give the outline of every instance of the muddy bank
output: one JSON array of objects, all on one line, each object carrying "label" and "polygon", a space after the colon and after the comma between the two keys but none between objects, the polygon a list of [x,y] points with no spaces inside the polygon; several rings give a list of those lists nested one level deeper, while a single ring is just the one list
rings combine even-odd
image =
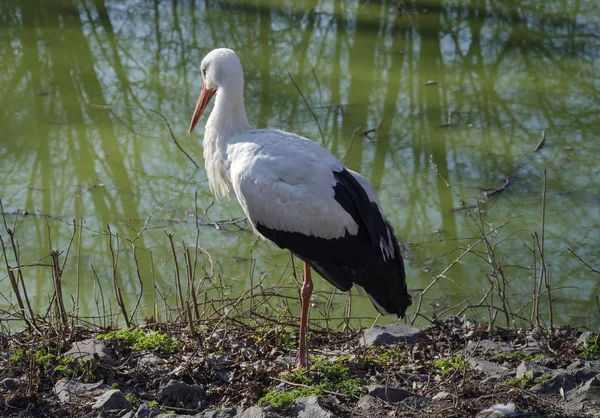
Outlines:
[{"label": "muddy bank", "polygon": [[69,338],[55,336],[49,327],[43,336],[33,336],[26,332],[1,336],[0,415],[19,417],[145,417],[172,415],[202,417],[268,417],[291,416],[318,417],[435,417],[456,417],[475,416],[495,404],[503,404],[506,416],[561,416],[584,417],[600,415],[600,350],[593,334],[567,327],[560,328],[551,333],[538,330],[524,332],[500,328],[490,329],[465,319],[450,318],[422,329],[399,325],[347,333],[315,331],[311,333],[311,370],[281,375],[294,363],[295,331],[287,327],[265,327],[257,329],[199,330],[193,339],[184,329],[156,325],[136,330],[100,334],[82,330],[73,331]]}]

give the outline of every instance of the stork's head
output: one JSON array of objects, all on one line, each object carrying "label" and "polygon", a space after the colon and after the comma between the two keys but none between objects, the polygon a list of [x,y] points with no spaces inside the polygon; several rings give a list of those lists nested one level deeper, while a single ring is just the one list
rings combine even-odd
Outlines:
[{"label": "stork's head", "polygon": [[220,90],[227,90],[234,94],[243,94],[244,77],[241,63],[239,58],[233,50],[225,48],[213,49],[202,61],[201,70],[203,81],[202,88],[194,113],[189,129],[190,134],[191,133],[213,96]]}]

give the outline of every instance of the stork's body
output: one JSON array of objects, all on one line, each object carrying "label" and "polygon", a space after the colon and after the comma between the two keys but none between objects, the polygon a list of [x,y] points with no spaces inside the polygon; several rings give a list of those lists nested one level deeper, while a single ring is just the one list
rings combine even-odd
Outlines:
[{"label": "stork's body", "polygon": [[211,98],[216,93],[215,105],[206,124],[204,140],[204,157],[210,188],[217,197],[235,195],[256,233],[291,251],[305,262],[298,367],[307,366],[306,331],[309,301],[312,290],[309,265],[337,288],[346,291],[356,284],[364,288],[380,313],[393,313],[402,318],[412,301],[406,287],[403,261],[393,230],[381,212],[374,188],[363,176],[345,168],[334,156],[313,141],[294,134],[272,129],[253,129],[247,121],[243,100],[243,71],[237,55],[229,49],[216,49],[207,55],[201,64],[204,82],[190,128],[191,133]]}]

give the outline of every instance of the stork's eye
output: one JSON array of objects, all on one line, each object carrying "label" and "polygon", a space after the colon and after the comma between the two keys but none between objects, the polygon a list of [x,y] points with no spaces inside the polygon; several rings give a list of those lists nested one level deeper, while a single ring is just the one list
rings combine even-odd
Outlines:
[{"label": "stork's eye", "polygon": [[202,73],[205,78],[206,76],[206,68],[204,68],[203,70],[202,68]]}]

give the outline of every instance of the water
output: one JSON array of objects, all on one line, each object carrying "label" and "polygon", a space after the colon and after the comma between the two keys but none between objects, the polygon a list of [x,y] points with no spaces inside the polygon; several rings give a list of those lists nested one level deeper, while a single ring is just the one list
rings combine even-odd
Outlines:
[{"label": "water", "polygon": [[[201,246],[200,266],[215,274],[201,288],[219,288],[218,275],[231,298],[242,294],[265,275],[265,286],[294,285],[289,255],[252,235],[245,223],[214,224],[243,216],[235,200],[215,202],[209,191],[204,168],[197,169],[172,138],[203,168],[201,139],[204,116],[193,136],[186,133],[201,84],[199,62],[212,48],[224,46],[237,50],[245,69],[247,114],[255,127],[273,127],[306,135],[329,149],[350,168],[361,172],[377,186],[384,210],[405,247],[409,288],[417,306],[419,292],[435,282],[422,298],[421,312],[428,317],[455,306],[454,312],[481,301],[492,283],[507,283],[505,293],[513,312],[529,318],[540,265],[532,233],[542,237],[542,195],[546,170],[544,249],[546,268],[551,272],[554,321],[594,327],[599,324],[595,298],[600,292],[600,274],[592,272],[568,250],[600,271],[600,170],[596,160],[600,147],[600,40],[600,6],[594,1],[518,1],[495,4],[472,0],[407,2],[399,17],[395,2],[275,1],[45,1],[4,0],[0,13],[0,194],[9,225],[15,226],[28,293],[38,309],[45,309],[52,286],[48,255],[50,247],[65,253],[70,248],[62,279],[68,304],[79,297],[80,317],[118,311],[112,293],[114,264],[130,310],[140,298],[139,316],[149,316],[164,297],[174,305],[175,264],[167,234],[172,234],[179,267],[183,268],[185,247]],[[0,273],[0,309],[13,312],[15,301],[6,272]],[[369,301],[356,294],[352,298],[352,316],[373,319],[376,314]],[[326,311],[331,287],[319,279],[313,315]],[[511,186],[476,206],[482,190],[500,188],[507,177]],[[497,269],[491,267],[481,231],[487,232]],[[347,297],[337,294],[332,303],[338,317]],[[466,312],[488,321],[489,310],[481,307]],[[499,296],[488,295],[487,303],[502,307]],[[84,227],[76,230],[70,247],[73,220]],[[468,253],[435,281],[468,247]],[[540,309],[548,320],[545,294]],[[534,153],[544,131],[545,143]],[[290,308],[297,313],[297,303],[290,299]],[[110,249],[108,227],[114,236]]]}]

